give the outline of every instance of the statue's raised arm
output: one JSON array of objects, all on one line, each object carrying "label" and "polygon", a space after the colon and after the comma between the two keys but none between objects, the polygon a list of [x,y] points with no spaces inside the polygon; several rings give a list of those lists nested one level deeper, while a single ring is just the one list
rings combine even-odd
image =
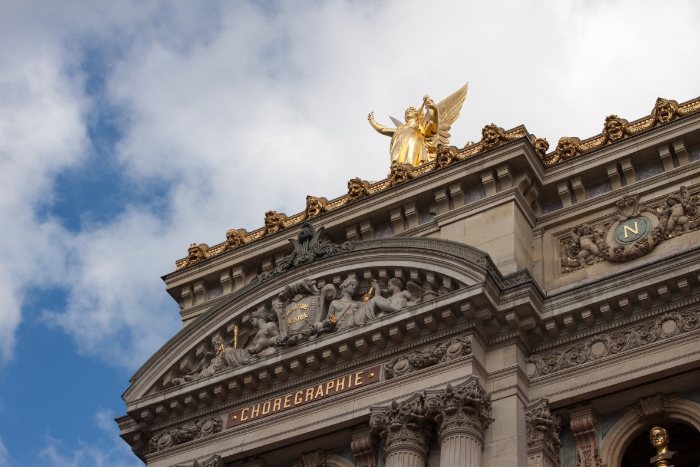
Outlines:
[{"label": "statue's raised arm", "polygon": [[374,119],[374,112],[371,112],[368,116],[368,120],[371,126],[379,133],[383,135],[393,137],[397,129],[393,128],[389,128],[378,123]]}]

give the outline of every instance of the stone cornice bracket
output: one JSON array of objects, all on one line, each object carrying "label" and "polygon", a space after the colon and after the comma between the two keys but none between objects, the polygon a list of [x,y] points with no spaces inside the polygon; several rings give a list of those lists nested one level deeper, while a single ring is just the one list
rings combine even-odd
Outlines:
[{"label": "stone cornice bracket", "polygon": [[575,437],[578,456],[578,460],[577,467],[605,467],[600,457],[598,442],[597,427],[597,423],[598,413],[591,404],[569,410],[571,428]]},{"label": "stone cornice bracket", "polygon": [[375,437],[372,433],[369,427],[355,431],[352,436],[351,448],[352,450],[358,467],[377,467],[377,460],[378,456],[377,451],[377,445]]},{"label": "stone cornice bracket", "polygon": [[638,399],[634,406],[637,416],[640,420],[651,417],[656,417],[661,415],[669,410],[669,402],[678,398],[674,395],[667,395],[661,392],[656,395]]},{"label": "stone cornice bracket", "polygon": [[[559,417],[555,415],[550,411],[547,398],[541,398],[534,401],[526,407],[525,419],[526,423],[528,454],[529,464],[558,466],[560,461],[559,456],[560,448],[561,444],[559,435],[561,431],[560,425],[561,421]],[[542,458],[541,462],[533,462],[537,458]]]},{"label": "stone cornice bracket", "polygon": [[484,433],[493,420],[491,416],[491,395],[483,390],[476,376],[471,375],[467,380],[456,386],[449,384],[444,391],[427,391],[426,396],[426,406],[430,417],[434,419],[438,428],[438,434],[441,440],[457,432],[466,433],[476,438],[483,449]]},{"label": "stone cornice bracket", "polygon": [[427,460],[428,442],[433,430],[432,422],[427,417],[424,401],[424,395],[416,393],[408,399],[400,403],[393,399],[390,406],[370,407],[371,416],[370,425],[372,434],[378,435],[384,441],[384,458],[386,467],[424,467]]}]

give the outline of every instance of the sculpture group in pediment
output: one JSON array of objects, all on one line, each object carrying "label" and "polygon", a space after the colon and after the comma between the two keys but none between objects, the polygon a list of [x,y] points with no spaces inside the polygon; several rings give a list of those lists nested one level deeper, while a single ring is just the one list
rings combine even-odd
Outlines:
[{"label": "sculpture group in pediment", "polygon": [[360,296],[360,283],[352,273],[340,285],[340,290],[333,284],[327,284],[319,289],[316,281],[307,279],[285,286],[273,301],[271,307],[262,306],[250,313],[245,330],[238,334],[236,326],[234,338],[227,340],[218,333],[212,340],[212,351],[207,351],[193,370],[179,378],[172,378],[168,384],[178,385],[210,376],[225,370],[238,368],[251,363],[262,357],[274,354],[281,349],[315,339],[322,335],[363,325],[370,321],[406,308],[435,297],[437,293],[426,284],[427,290],[413,282],[405,283],[398,277],[389,279],[384,291],[377,281],[373,281],[368,292]]},{"label": "sculpture group in pediment", "polygon": [[618,210],[617,216],[611,221],[595,225],[584,224],[574,227],[570,232],[570,236],[561,242],[561,260],[563,273],[587,267],[601,261],[623,262],[638,258],[648,253],[661,242],[700,228],[700,199],[697,195],[691,196],[686,187],[681,186],[679,192],[668,195],[661,205],[655,208],[639,203],[639,194],[625,195],[615,203]]}]

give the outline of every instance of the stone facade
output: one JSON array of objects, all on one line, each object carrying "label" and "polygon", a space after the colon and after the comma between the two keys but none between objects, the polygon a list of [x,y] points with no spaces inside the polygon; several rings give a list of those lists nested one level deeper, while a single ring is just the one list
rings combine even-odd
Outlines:
[{"label": "stone facade", "polygon": [[[520,127],[508,131],[489,125],[482,141],[463,149],[439,147],[435,161],[418,167],[393,167],[390,179],[372,184],[353,178],[342,201],[308,196],[306,211],[292,217],[269,210],[260,231],[229,230],[222,245],[193,244],[165,280],[168,293],[180,303],[183,328],[137,371],[124,395],[126,414],[117,419],[123,438],[148,466],[392,467],[405,466],[626,467],[627,445],[654,425],[671,427],[683,425],[700,436],[700,116],[700,100],[682,104],[660,99],[649,117],[630,123],[613,115],[606,119],[603,134],[590,139],[563,138],[549,155],[548,144]],[[696,447],[689,447],[675,467],[690,466]]]}]

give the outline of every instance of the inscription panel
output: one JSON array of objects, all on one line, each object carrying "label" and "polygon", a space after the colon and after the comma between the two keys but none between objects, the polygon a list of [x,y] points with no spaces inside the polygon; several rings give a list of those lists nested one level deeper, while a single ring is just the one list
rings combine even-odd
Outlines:
[{"label": "inscription panel", "polygon": [[290,393],[264,402],[251,405],[228,414],[226,426],[227,429],[254,420],[331,396],[375,383],[379,381],[381,365],[378,365],[361,371],[356,372]]}]

